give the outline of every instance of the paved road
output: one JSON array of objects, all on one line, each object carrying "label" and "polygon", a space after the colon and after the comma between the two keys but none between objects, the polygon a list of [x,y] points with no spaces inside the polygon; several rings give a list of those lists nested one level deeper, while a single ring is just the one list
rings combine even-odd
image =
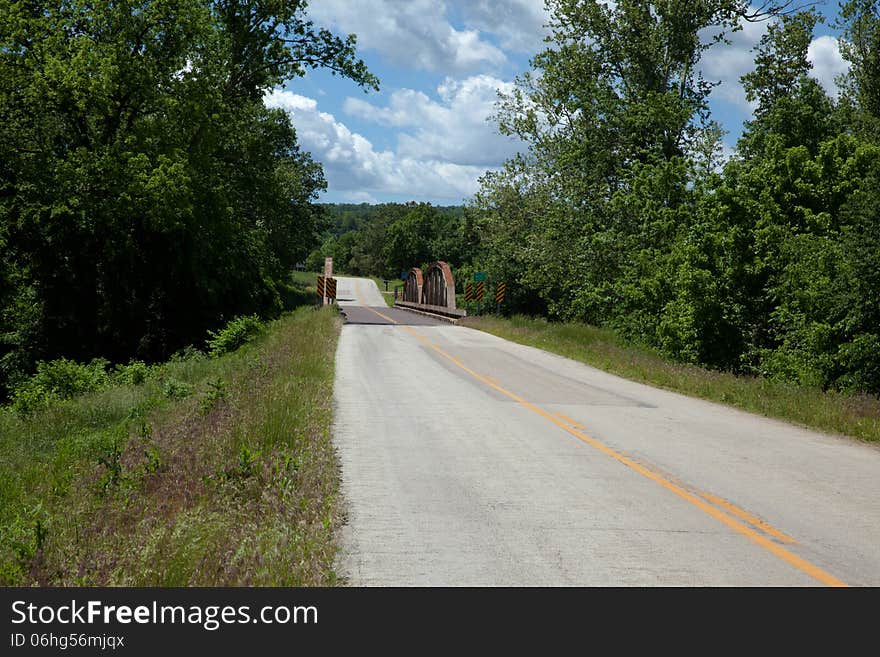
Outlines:
[{"label": "paved road", "polygon": [[351,317],[375,316],[374,322],[344,325],[336,358],[334,440],[340,455],[348,521],[344,528],[338,570],[353,585],[771,586],[880,585],[880,449],[634,383],[543,351],[510,343],[485,333],[444,323],[432,326],[397,324],[401,311],[370,307],[373,282],[340,279],[340,288],[353,290],[342,308]]},{"label": "paved road", "polygon": [[387,306],[375,282],[370,279],[337,276],[337,302],[347,324],[393,325],[435,326],[444,322],[416,313]]}]

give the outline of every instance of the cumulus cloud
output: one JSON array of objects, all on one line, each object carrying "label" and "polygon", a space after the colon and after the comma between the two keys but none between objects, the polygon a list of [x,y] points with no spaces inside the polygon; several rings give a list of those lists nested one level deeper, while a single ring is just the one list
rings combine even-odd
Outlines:
[{"label": "cumulus cloud", "polygon": [[468,26],[496,36],[502,48],[522,53],[535,54],[544,48],[543,38],[548,33],[544,26],[550,21],[550,15],[545,8],[543,0],[470,0],[463,3],[462,8],[464,23]]},{"label": "cumulus cloud", "polygon": [[808,59],[813,67],[810,75],[819,81],[828,93],[836,99],[839,94],[839,89],[835,81],[837,76],[848,71],[850,64],[840,54],[838,39],[826,35],[815,38],[808,47]]},{"label": "cumulus cloud", "polygon": [[506,55],[498,48],[482,38],[478,29],[455,29],[448,20],[446,3],[432,0],[410,0],[406,2],[391,0],[323,0],[309,6],[310,16],[319,24],[327,25],[344,32],[358,34],[359,49],[376,50],[392,62],[399,62],[406,66],[454,74],[468,73],[482,68],[500,66],[507,61]]},{"label": "cumulus cloud", "polygon": [[[706,52],[701,62],[703,75],[707,80],[721,83],[712,92],[712,98],[731,104],[740,111],[751,113],[755,108],[746,100],[745,92],[739,78],[753,69],[755,54],[753,50],[767,29],[768,21],[756,22],[741,21],[742,29],[727,36],[730,43],[717,43]],[[712,38],[712,31],[707,30],[701,37],[705,40]]]},{"label": "cumulus cloud", "polygon": [[[369,202],[392,195],[414,198],[448,199],[456,203],[476,192],[478,177],[514,154],[521,145],[497,133],[495,123],[487,120],[493,113],[498,91],[511,92],[512,84],[496,77],[511,61],[505,53],[536,53],[541,50],[549,16],[540,0],[323,0],[309,5],[310,18],[339,32],[358,34],[358,52],[374,51],[397,67],[439,73],[448,77],[435,89],[392,89],[384,102],[348,97],[336,116],[321,109],[317,100],[278,89],[266,95],[266,105],[286,109],[292,116],[302,146],[323,164],[330,188],[336,198]],[[768,27],[768,22],[743,22],[741,30],[728,35],[730,43],[718,43],[705,53],[700,65],[704,78],[721,83],[712,92],[713,110],[728,127],[751,114],[753,108],[747,101],[739,78],[754,68],[754,48]],[[808,55],[813,68],[811,74],[834,96],[838,92],[833,78],[848,67],[840,55],[836,38],[821,35],[812,41]],[[397,138],[393,149],[379,149],[367,138],[349,129],[338,117],[340,111],[363,122],[386,126]],[[705,42],[714,36],[709,29],[701,35]],[[732,149],[725,143],[725,158]]]},{"label": "cumulus cloud", "polygon": [[301,145],[323,164],[330,190],[345,198],[357,201],[372,199],[377,195],[395,194],[413,198],[429,198],[446,199],[456,203],[476,192],[478,186],[477,179],[485,168],[436,159],[420,159],[386,150],[378,152],[369,140],[359,134],[353,132],[331,114],[319,110],[317,101],[285,90],[275,89],[266,94],[265,102],[268,107],[280,108],[290,113]]},{"label": "cumulus cloud", "polygon": [[[718,44],[707,52],[702,61],[703,73],[706,79],[722,82],[713,92],[713,97],[731,104],[744,111],[753,111],[755,107],[746,100],[745,93],[739,78],[754,68],[755,47],[767,29],[769,21],[750,23],[744,21],[742,30],[731,35],[730,44]],[[840,93],[835,81],[836,76],[847,71],[850,65],[840,54],[838,40],[832,36],[824,35],[813,39],[808,48],[807,57],[813,68],[809,74],[820,82],[826,91],[835,98]]]},{"label": "cumulus cloud", "polygon": [[433,159],[471,166],[496,166],[516,152],[517,144],[511,139],[498,134],[495,124],[490,119],[499,90],[509,94],[514,84],[486,75],[479,75],[460,80],[448,78],[437,88],[438,102],[422,92],[410,89],[401,89],[392,93],[387,106],[378,107],[358,98],[347,98],[344,111],[361,118],[404,130],[398,136],[398,155],[419,160]]}]

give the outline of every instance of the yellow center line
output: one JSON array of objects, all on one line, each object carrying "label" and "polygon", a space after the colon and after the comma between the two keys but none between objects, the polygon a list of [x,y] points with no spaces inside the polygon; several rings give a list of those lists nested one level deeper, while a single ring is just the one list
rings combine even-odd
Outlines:
[{"label": "yellow center line", "polygon": [[710,502],[725,509],[729,512],[733,514],[780,541],[786,543],[797,543],[796,539],[788,535],[759,518],[723,499],[709,493],[703,492],[698,493]]},{"label": "yellow center line", "polygon": [[367,307],[370,311],[379,316],[387,321],[392,323],[395,324],[400,324],[397,321],[378,311],[371,307]]},{"label": "yellow center line", "polygon": [[575,427],[582,428],[586,428],[584,425],[560,412],[557,412],[556,415],[564,421],[571,425]]},{"label": "yellow center line", "polygon": [[707,500],[716,506],[721,507],[730,513],[749,523],[754,527],[773,537],[779,541],[785,543],[798,544],[797,540],[758,517],[722,498],[707,492],[702,491],[671,474],[660,469],[655,465],[633,456],[625,455],[629,458],[658,475],[684,489]]},{"label": "yellow center line", "polygon": [[[467,373],[567,432],[580,440],[658,484],[749,539],[792,566],[827,586],[844,587],[845,583],[815,565],[774,542],[751,527],[728,515],[697,495],[689,492],[680,486],[659,475],[575,428],[570,426],[555,416],[474,371],[415,331],[405,325],[399,327]],[[379,316],[393,323],[398,324],[394,319],[373,310]]]}]

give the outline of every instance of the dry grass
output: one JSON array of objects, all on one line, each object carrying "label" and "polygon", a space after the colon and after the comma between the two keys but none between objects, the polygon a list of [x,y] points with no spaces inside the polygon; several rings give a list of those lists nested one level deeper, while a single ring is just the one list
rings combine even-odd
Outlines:
[{"label": "dry grass", "polygon": [[610,331],[575,323],[550,323],[544,320],[521,317],[506,319],[490,316],[468,317],[462,324],[523,344],[540,348],[627,378],[663,388],[722,403],[767,416],[789,421],[806,427],[844,435],[871,442],[880,440],[880,399],[864,395],[848,395],[797,386],[788,383],[753,377],[742,377],[674,362],[651,350],[627,344]]}]

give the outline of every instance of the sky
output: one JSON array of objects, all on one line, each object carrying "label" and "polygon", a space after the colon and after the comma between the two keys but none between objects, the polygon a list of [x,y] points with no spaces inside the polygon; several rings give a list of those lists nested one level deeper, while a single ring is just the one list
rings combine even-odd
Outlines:
[{"label": "sky", "polygon": [[[352,81],[319,69],[266,93],[266,105],[289,111],[301,146],[323,165],[328,188],[317,201],[327,203],[370,203],[423,201],[438,205],[464,204],[479,188],[479,176],[501,167],[504,161],[525,148],[518,140],[500,135],[492,118],[498,93],[512,90],[515,78],[530,69],[529,60],[542,49],[548,19],[543,0],[312,0],[306,11],[311,21],[338,34],[356,33],[358,55],[380,81],[380,91],[365,92]],[[714,46],[702,60],[704,78],[720,82],[709,99],[713,117],[726,130],[725,151],[730,154],[751,111],[738,78],[751,69],[755,55],[752,50],[768,26],[763,23],[744,23],[744,29],[731,35],[731,44]],[[836,0],[814,3],[827,20],[818,26],[809,53],[814,75],[832,96],[837,94],[834,77],[845,70],[832,23],[838,8]]]}]

